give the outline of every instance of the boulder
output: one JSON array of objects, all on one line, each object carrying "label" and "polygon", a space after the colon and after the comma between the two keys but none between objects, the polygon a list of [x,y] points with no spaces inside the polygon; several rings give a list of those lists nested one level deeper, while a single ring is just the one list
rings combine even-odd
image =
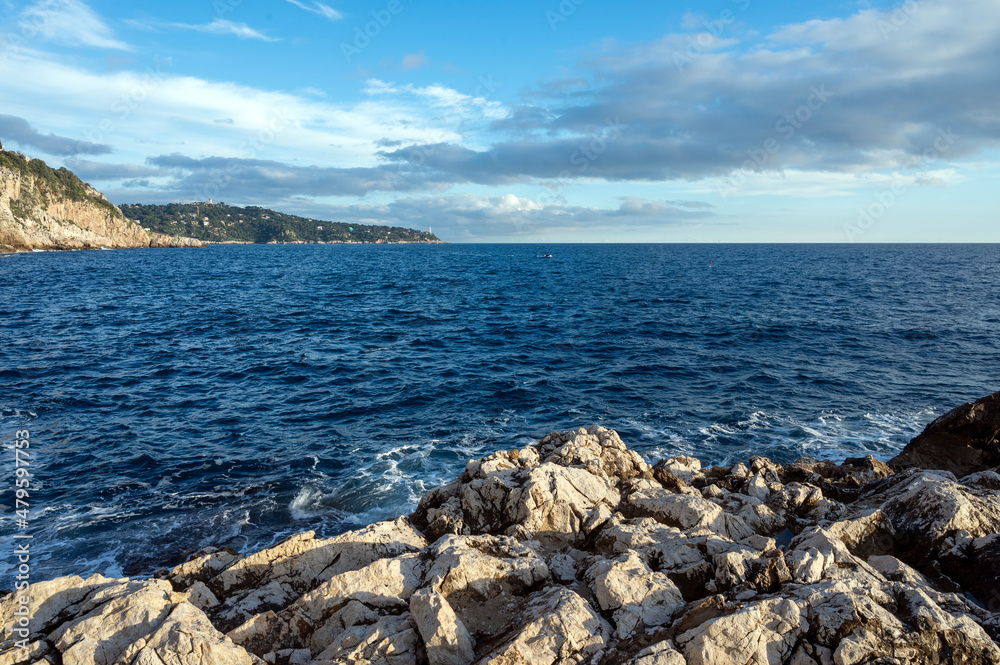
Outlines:
[{"label": "boulder", "polygon": [[410,613],[424,641],[425,650],[430,665],[469,665],[474,659],[474,645],[468,631],[444,596],[430,588],[425,588],[412,595],[409,605]]},{"label": "boulder", "polygon": [[545,561],[534,551],[511,537],[483,536],[445,536],[431,547],[428,553],[433,562],[426,576],[427,584],[432,590],[443,595],[455,610],[462,623],[474,636],[486,636],[492,634],[516,615],[521,610],[521,598],[550,579],[550,574]]},{"label": "boulder", "polygon": [[959,477],[1000,466],[1000,391],[973,402],[964,404],[946,413],[928,425],[923,432],[911,441],[900,454],[890,460],[890,464],[898,466],[911,466],[924,469],[950,471]]},{"label": "boulder", "polygon": [[422,653],[422,641],[409,614],[405,613],[398,616],[387,616],[373,624],[353,627],[344,632],[312,661],[312,665],[341,665],[345,663],[389,665],[416,665],[420,662]]},{"label": "boulder", "polygon": [[521,663],[535,665],[549,665],[557,663],[576,663],[597,662],[599,654],[605,650],[611,635],[611,627],[581,596],[564,587],[554,587],[533,596],[522,608],[516,621],[497,633],[491,641],[498,644],[476,662],[482,665],[512,665]]},{"label": "boulder", "polygon": [[[30,654],[34,662],[61,663],[65,665],[115,665],[128,663],[142,665],[259,665],[261,661],[241,647],[234,644],[215,628],[204,613],[186,600],[187,595],[174,592],[170,584],[163,580],[112,580],[96,575],[86,580],[72,577],[31,585],[25,592],[36,603],[31,622],[41,639],[34,639]],[[0,650],[0,662],[11,663],[30,662],[23,659],[24,652],[7,642]],[[12,616],[14,598],[7,598],[0,606],[3,617]]]},{"label": "boulder", "polygon": [[319,540],[312,531],[296,535],[275,546],[236,561],[208,582],[208,586],[219,599],[227,599],[241,591],[261,587],[272,582],[286,584],[296,593],[304,593],[340,573],[361,568],[377,560],[421,550],[427,545],[425,538],[415,530],[405,517],[393,521],[381,522],[357,531],[349,532],[329,539]]},{"label": "boulder", "polygon": [[586,573],[600,609],[613,612],[618,639],[625,639],[639,627],[647,627],[669,625],[674,613],[683,607],[685,603],[679,590],[666,574],[652,571],[636,553],[630,553],[612,561],[602,560],[594,564]]}]

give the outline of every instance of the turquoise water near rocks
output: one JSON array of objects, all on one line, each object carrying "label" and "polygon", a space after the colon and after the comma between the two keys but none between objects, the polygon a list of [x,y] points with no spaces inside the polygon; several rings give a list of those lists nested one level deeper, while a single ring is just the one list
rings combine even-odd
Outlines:
[{"label": "turquoise water near rocks", "polygon": [[[72,573],[147,574],[209,544],[251,551],[308,528],[327,536],[410,510],[423,492],[456,476],[469,458],[528,444],[552,430],[599,424],[614,428],[650,461],[676,454],[694,454],[711,464],[762,453],[786,462],[802,455],[836,459],[868,453],[888,459],[937,414],[1000,388],[1000,247],[993,245],[525,245],[329,246],[218,246],[196,249],[21,254],[0,258],[0,429],[7,469],[0,548],[13,551],[13,432],[29,428],[36,454],[30,524],[36,580]],[[4,586],[12,586],[13,556],[0,560]]]}]

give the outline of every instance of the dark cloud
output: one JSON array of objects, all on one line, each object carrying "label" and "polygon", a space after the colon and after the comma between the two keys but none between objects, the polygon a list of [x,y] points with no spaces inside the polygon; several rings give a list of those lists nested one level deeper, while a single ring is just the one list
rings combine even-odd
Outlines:
[{"label": "dark cloud", "polygon": [[286,163],[268,160],[213,157],[196,159],[178,153],[148,158],[148,165],[167,171],[174,180],[168,188],[185,198],[226,198],[253,201],[273,201],[295,196],[360,196],[377,191],[411,192],[446,188],[449,179],[428,169],[393,164],[374,167],[345,168],[291,165]]},{"label": "dark cloud", "polygon": [[97,162],[89,160],[71,159],[66,161],[66,166],[84,181],[104,181],[124,179],[135,179],[164,174],[162,169],[143,165],[129,164],[118,164]]},{"label": "dark cloud", "polygon": [[23,146],[31,146],[51,155],[64,156],[72,156],[84,154],[91,155],[100,155],[112,153],[112,148],[107,145],[78,140],[51,134],[44,135],[35,130],[27,120],[16,116],[0,115],[0,140],[11,140]]},{"label": "dark cloud", "polygon": [[865,10],[844,19],[812,21],[783,28],[756,43],[735,40],[735,33],[704,40],[705,49],[690,51],[687,36],[670,35],[648,44],[622,46],[610,44],[587,56],[578,67],[588,74],[536,85],[524,98],[531,101],[491,126],[510,137],[480,151],[454,144],[418,145],[383,153],[388,160],[423,164],[451,175],[457,181],[496,184],[528,179],[597,177],[608,180],[692,180],[744,171],[812,170],[855,173],[922,166],[930,155],[956,160],[1000,145],[1000,68],[985,65],[1000,61],[1000,4],[958,0],[948,3],[914,3],[906,12]]}]

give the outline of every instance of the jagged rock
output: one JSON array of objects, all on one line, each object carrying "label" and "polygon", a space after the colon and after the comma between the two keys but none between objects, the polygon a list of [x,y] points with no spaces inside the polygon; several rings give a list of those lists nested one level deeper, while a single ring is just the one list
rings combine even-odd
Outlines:
[{"label": "jagged rock", "polygon": [[[214,628],[205,614],[189,603],[177,604],[156,632],[145,639],[145,643],[131,661],[132,665],[193,665],[197,663],[207,665],[254,665],[261,661],[227,639]],[[64,656],[64,665],[69,663]]]},{"label": "jagged rock", "polygon": [[187,601],[203,611],[207,611],[215,607],[219,604],[218,600],[205,584],[199,581],[195,581],[187,590],[186,595]]},{"label": "jagged rock", "polygon": [[873,568],[889,580],[917,585],[927,585],[928,581],[924,576],[914,569],[893,556],[885,555],[877,555],[868,558],[867,563]]},{"label": "jagged rock", "polygon": [[59,626],[49,637],[61,655],[65,665],[85,664],[108,665],[123,660],[129,663],[142,646],[141,641],[159,628],[175,606],[171,601],[172,587],[164,581],[155,580],[148,582],[125,582],[101,589],[88,599],[81,611],[82,616]]},{"label": "jagged rock", "polygon": [[208,586],[217,597],[229,599],[237,591],[273,582],[286,584],[297,593],[303,593],[340,573],[361,568],[379,559],[419,551],[428,545],[426,539],[414,529],[405,517],[393,521],[381,522],[362,529],[324,540],[317,540],[311,531],[294,536],[276,546],[251,555],[237,561],[209,581]]},{"label": "jagged rock", "polygon": [[665,468],[658,466],[651,470],[652,478],[665,489],[671,492],[696,495],[701,495],[698,491],[684,480]]},{"label": "jagged rock", "polygon": [[550,578],[546,563],[537,553],[510,537],[480,536],[445,536],[429,550],[433,563],[425,578],[431,589],[442,594],[456,610],[457,616],[473,635],[480,636],[492,634],[520,610],[519,598]]},{"label": "jagged rock", "polygon": [[701,461],[696,458],[688,456],[675,456],[657,463],[654,468],[658,468],[667,471],[672,475],[689,484],[694,482],[697,478],[703,475]]},{"label": "jagged rock", "polygon": [[603,560],[595,564],[586,572],[600,609],[613,612],[619,639],[627,638],[638,626],[661,626],[669,624],[674,613],[685,605],[680,592],[668,576],[662,573],[653,573],[637,554],[629,553],[613,561]]},{"label": "jagged rock", "polygon": [[648,466],[637,453],[627,448],[616,432],[596,425],[588,430],[579,429],[575,432],[548,436],[539,443],[544,462],[557,464],[562,466],[584,468],[595,474],[613,480],[624,481],[645,475],[649,470]]},{"label": "jagged rock", "polygon": [[[536,445],[471,461],[456,482],[425,494],[411,520],[403,518],[321,541],[308,532],[244,559],[230,550],[204,551],[157,579],[145,581],[67,578],[32,585],[32,628],[24,651],[10,639],[0,645],[0,663],[154,665],[339,663],[393,665],[547,664],[646,665],[781,663],[788,665],[1000,663],[1000,473],[980,470],[959,480],[950,471],[893,470],[873,458],[851,459],[843,464],[805,459],[783,466],[759,456],[744,464],[703,470],[693,458],[674,458],[650,468],[610,430],[594,428],[550,435]],[[8,629],[16,619],[16,596],[0,599],[0,618]]]},{"label": "jagged rock", "polygon": [[577,563],[575,559],[568,554],[560,553],[552,556],[548,562],[548,566],[553,579],[558,583],[568,584],[574,582],[577,576]]},{"label": "jagged rock", "polygon": [[257,588],[246,589],[243,593],[233,596],[226,604],[220,604],[216,598],[216,604],[212,606],[212,614],[216,625],[225,630],[244,623],[252,617],[268,611],[282,609],[295,599],[296,595],[289,584],[273,580]]},{"label": "jagged rock", "polygon": [[687,665],[687,661],[684,658],[683,654],[676,650],[675,646],[671,640],[666,640],[644,649],[637,653],[633,661],[633,665]]},{"label": "jagged rock", "polygon": [[949,578],[971,593],[989,612],[1000,615],[1000,535],[995,533],[975,539],[969,538],[958,544],[940,556],[941,569]]},{"label": "jagged rock", "polygon": [[333,611],[341,608],[353,599],[372,609],[396,609],[408,607],[410,597],[419,587],[423,578],[425,563],[419,555],[411,554],[389,559],[381,559],[359,570],[345,572],[335,576],[314,590],[302,596],[295,604],[293,609],[299,617],[307,617],[314,625],[318,625]]},{"label": "jagged rock", "polygon": [[940,546],[951,533],[961,530],[969,533],[973,539],[1000,532],[1000,492],[963,487],[950,472],[923,471],[912,476],[904,483],[891,489],[892,496],[882,507],[882,512],[891,523],[901,545],[905,543],[906,553],[920,564],[938,551]]},{"label": "jagged rock", "polygon": [[[36,631],[45,634],[45,642],[35,641],[33,657],[69,665],[109,665],[123,663],[142,665],[252,665],[260,661],[227,639],[214,627],[204,613],[186,600],[187,594],[176,594],[168,582],[161,580],[136,581],[112,580],[95,575],[87,580],[75,577],[33,584],[25,593],[37,603],[31,621]],[[19,651],[5,651],[0,659],[11,663],[26,662],[18,659]],[[5,618],[13,609],[13,598],[7,598],[0,610]]]},{"label": "jagged rock", "polygon": [[611,626],[596,613],[589,603],[572,591],[562,587],[555,587],[534,596],[528,604],[521,609],[519,620],[497,635],[493,640],[499,644],[476,662],[482,665],[513,665],[517,663],[536,665],[547,665],[557,663],[576,664],[588,662],[606,648],[611,632]]},{"label": "jagged rock", "polygon": [[348,663],[370,663],[382,665],[417,665],[422,647],[422,642],[409,613],[397,616],[388,616],[371,625],[353,627],[343,633],[312,661],[312,665],[330,665]]},{"label": "jagged rock", "polygon": [[62,620],[78,615],[82,608],[84,601],[101,589],[122,584],[125,580],[111,579],[95,574],[85,580],[77,576],[65,577],[33,584],[27,589],[13,594],[0,602],[0,626],[5,627],[9,626],[17,619],[15,614],[21,608],[18,598],[22,596],[30,598],[30,627],[32,635],[49,634]]},{"label": "jagged rock", "polygon": [[650,484],[630,493],[626,501],[626,514],[635,517],[651,517],[668,526],[672,526],[685,531],[700,528],[705,528],[715,532],[724,534],[734,540],[739,540],[755,533],[742,518],[725,513],[721,507],[701,497],[671,493],[661,487]]},{"label": "jagged rock", "polygon": [[241,558],[238,553],[229,548],[220,549],[206,548],[186,562],[177,566],[167,574],[166,578],[179,590],[185,589],[197,582],[205,583],[220,573],[235,561]]},{"label": "jagged rock", "polygon": [[773,593],[780,589],[781,585],[792,579],[792,574],[782,552],[776,549],[773,541],[750,545],[751,539],[746,540],[741,543],[734,543],[725,538],[715,537],[706,540],[706,550],[712,558],[715,572],[715,586],[717,590],[730,591],[747,591],[753,589],[754,593]]},{"label": "jagged rock", "polygon": [[78,179],[71,173],[60,173],[39,160],[30,161],[19,153],[4,151],[0,148],[0,242],[0,247],[23,251],[28,250],[169,247],[204,247],[206,243],[190,238],[177,238],[148,232],[135,222],[127,218],[98,191]]},{"label": "jagged rock", "polygon": [[562,467],[551,463],[546,463],[531,471],[521,491],[510,504],[513,512],[513,521],[519,528],[514,531],[523,539],[536,538],[555,548],[578,543],[610,517],[620,498],[611,481],[583,469]]},{"label": "jagged rock", "polygon": [[[458,490],[463,523],[471,533],[504,533],[515,535],[524,540],[536,538],[555,549],[578,542],[609,517],[620,498],[612,480],[605,476],[596,461],[587,468],[569,467],[550,462],[525,470],[508,460],[494,457],[467,466],[465,474],[471,479]],[[425,513],[440,522],[442,507],[425,506]],[[457,521],[457,515],[449,514],[451,520]]]},{"label": "jagged rock", "polygon": [[641,556],[648,566],[656,571],[668,572],[684,570],[707,561],[702,546],[706,537],[686,534],[676,527],[669,527],[651,518],[640,518],[625,520],[616,514],[601,530],[597,535],[595,543],[595,551],[605,557],[612,558],[633,552]]},{"label": "jagged rock", "polygon": [[958,477],[1000,466],[1000,391],[991,395],[953,409],[932,422],[895,457],[888,463],[899,466],[912,466],[924,469],[950,471]]},{"label": "jagged rock", "polygon": [[808,612],[804,603],[785,598],[776,598],[758,602],[727,615],[712,619],[677,636],[677,644],[689,663],[734,663],[760,665],[785,662],[791,655],[800,638],[808,629]]},{"label": "jagged rock", "polygon": [[423,639],[428,659],[430,665],[468,665],[474,660],[474,645],[467,629],[459,619],[445,597],[431,588],[425,588],[415,593],[410,599],[410,613]]},{"label": "jagged rock", "polygon": [[848,458],[840,466],[845,482],[857,486],[865,485],[891,476],[895,473],[889,465],[869,455],[863,458]]},{"label": "jagged rock", "polygon": [[422,582],[426,563],[418,554],[407,554],[391,559],[380,559],[363,568],[340,573],[302,596],[284,610],[277,613],[270,611],[255,614],[229,633],[233,641],[260,655],[276,648],[309,648],[314,653],[323,651],[346,631],[360,625],[370,625],[380,620],[380,613],[398,612],[407,607],[410,598]]},{"label": "jagged rock", "polygon": [[813,485],[794,482],[785,486],[780,490],[770,495],[767,499],[767,504],[774,510],[787,512],[799,517],[807,518],[809,514],[824,498],[821,489]]}]

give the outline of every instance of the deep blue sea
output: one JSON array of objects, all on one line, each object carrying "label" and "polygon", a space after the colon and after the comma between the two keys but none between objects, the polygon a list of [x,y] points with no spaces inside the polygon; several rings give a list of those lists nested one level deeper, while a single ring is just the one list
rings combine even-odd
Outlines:
[{"label": "deep blue sea", "polygon": [[[73,573],[147,574],[209,544],[251,551],[308,528],[329,535],[411,510],[423,492],[458,475],[467,459],[527,444],[551,431],[600,424],[614,428],[650,461],[683,452],[716,463],[762,453],[784,461],[804,455],[836,459],[865,453],[888,459],[929,421],[952,407],[1000,389],[1000,246],[604,245],[445,245],[437,246],[219,246],[195,249],[31,253],[0,258],[0,408],[2,522],[0,552],[13,551],[14,430],[31,430],[35,489],[30,498],[34,580]],[[13,555],[0,558],[1,587],[12,586]]]}]

